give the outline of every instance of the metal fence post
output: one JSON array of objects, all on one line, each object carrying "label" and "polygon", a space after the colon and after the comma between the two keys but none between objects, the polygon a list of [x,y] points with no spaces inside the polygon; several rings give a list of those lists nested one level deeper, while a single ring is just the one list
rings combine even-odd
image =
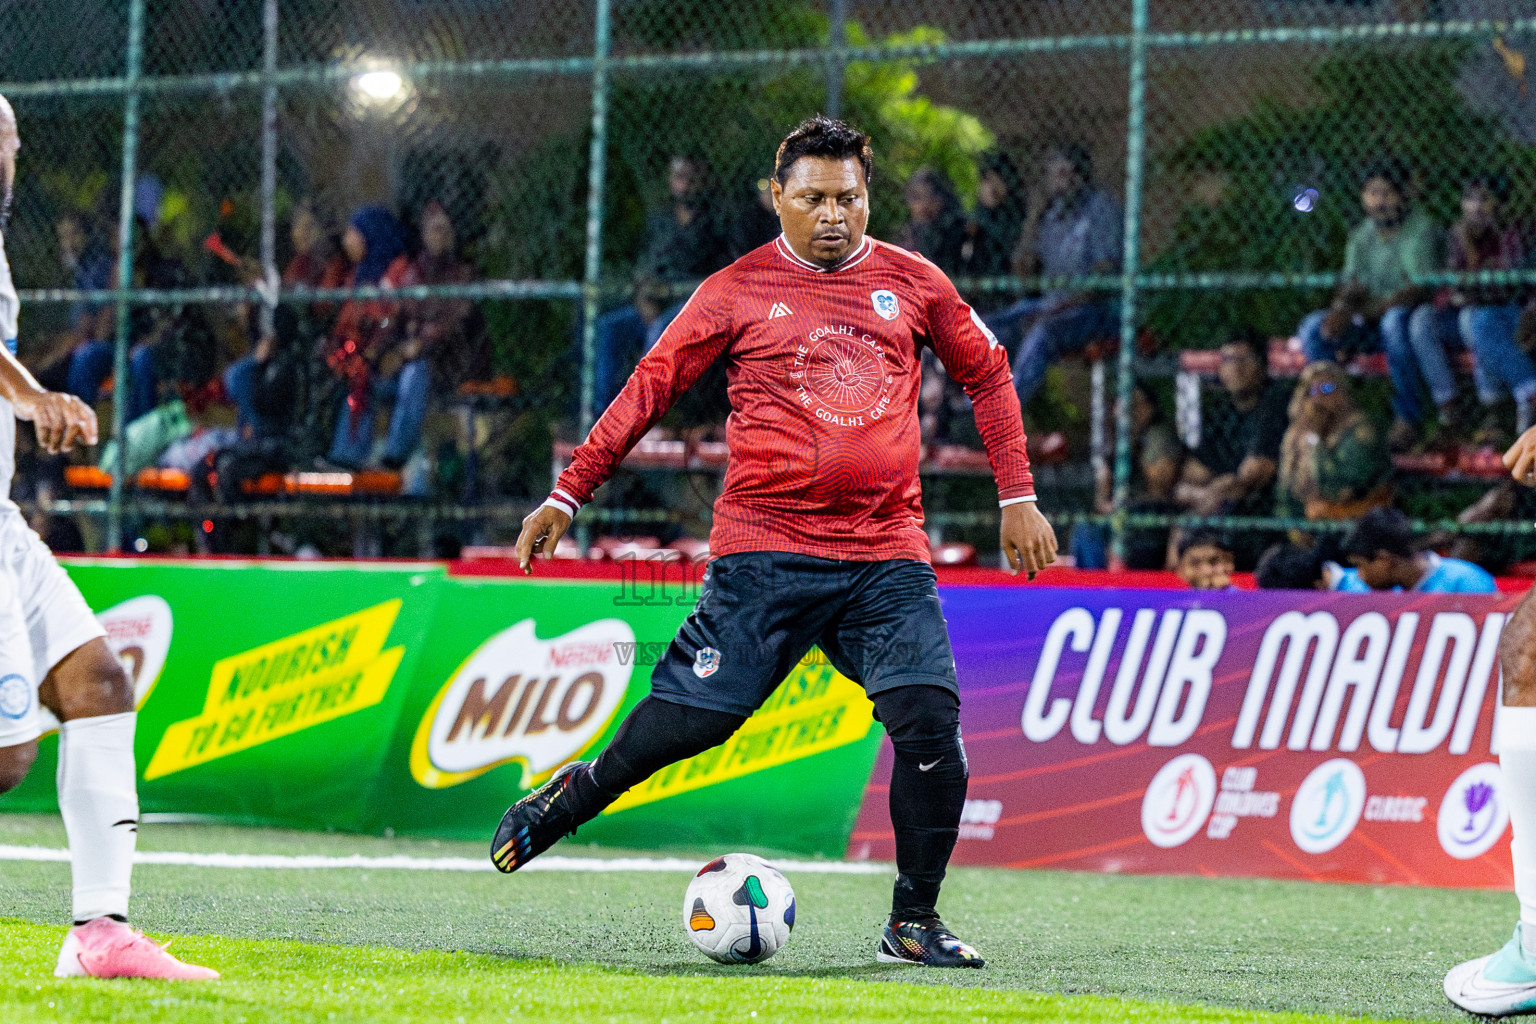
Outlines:
[{"label": "metal fence post", "polygon": [[602,241],[605,194],[608,89],[607,61],[610,45],[610,16],[611,0],[596,0],[592,106],[588,185],[585,265],[582,287],[582,356],[579,435],[584,439],[595,418],[595,377],[596,319],[598,315],[602,266]]},{"label": "metal fence post", "polygon": [[263,77],[260,200],[260,266],[262,278],[260,321],[260,333],[269,337],[274,331],[274,318],[280,284],[275,252],[276,213],[277,110],[278,90],[275,76],[277,65],[279,10],[278,0],[264,0],[263,16],[264,44],[262,72]]},{"label": "metal fence post", "polygon": [[1129,55],[1127,140],[1123,252],[1117,392],[1119,405],[1116,416],[1116,436],[1113,481],[1114,506],[1112,560],[1122,565],[1125,553],[1125,517],[1128,505],[1131,473],[1131,399],[1134,383],[1139,261],[1139,239],[1144,167],[1146,62],[1149,0],[1132,0],[1132,29]]},{"label": "metal fence post", "polygon": [[[137,151],[140,110],[140,86],[145,10],[145,0],[130,0],[128,12],[128,33],[125,61],[125,94],[119,232],[118,287],[125,290],[133,287],[133,240]],[[112,424],[112,438],[117,444],[108,504],[107,545],[110,553],[122,550],[123,505],[127,462],[126,407],[129,390],[128,352],[131,332],[130,308],[126,294],[120,294],[117,303]]]},{"label": "metal fence post", "polygon": [[830,20],[829,45],[834,52],[827,64],[827,85],[826,116],[833,118],[840,118],[845,64],[841,50],[846,44],[846,0],[830,0]]}]

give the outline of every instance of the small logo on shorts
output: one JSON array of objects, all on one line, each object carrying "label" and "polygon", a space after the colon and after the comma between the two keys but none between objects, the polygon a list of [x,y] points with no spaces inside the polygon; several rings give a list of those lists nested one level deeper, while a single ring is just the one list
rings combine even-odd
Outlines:
[{"label": "small logo on shorts", "polygon": [[715,673],[720,668],[720,652],[712,647],[705,647],[698,650],[693,666],[693,673],[700,678],[707,678]]},{"label": "small logo on shorts", "polygon": [[9,674],[0,679],[0,716],[19,721],[30,709],[32,698],[31,686],[25,678],[18,674]]},{"label": "small logo on shorts", "polygon": [[896,296],[892,291],[881,289],[871,293],[872,305],[876,313],[886,320],[894,320],[899,314],[899,304]]}]

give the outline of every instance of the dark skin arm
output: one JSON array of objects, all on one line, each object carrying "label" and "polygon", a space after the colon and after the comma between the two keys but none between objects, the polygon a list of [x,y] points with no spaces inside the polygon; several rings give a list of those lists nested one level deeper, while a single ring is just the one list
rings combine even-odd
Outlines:
[{"label": "dark skin arm", "polygon": [[1038,509],[1036,502],[1020,502],[1001,508],[1000,542],[1011,575],[1016,575],[1022,570],[1029,580],[1033,580],[1038,572],[1055,561],[1058,548],[1054,530]]},{"label": "dark skin arm", "polygon": [[33,422],[39,444],[47,453],[54,454],[68,452],[78,444],[93,445],[98,442],[98,427],[95,411],[76,396],[47,391],[4,346],[0,346],[0,396],[12,402],[17,418]]},{"label": "dark skin arm", "polygon": [[1257,456],[1249,456],[1243,460],[1235,473],[1216,475],[1202,464],[1192,460],[1187,463],[1175,494],[1175,501],[1199,514],[1210,515],[1224,502],[1240,500],[1269,485],[1276,475],[1277,465],[1274,460]]},{"label": "dark skin arm", "polygon": [[[1024,571],[1031,581],[1040,570],[1055,561],[1058,548],[1054,531],[1033,502],[1023,502],[1003,507],[1001,513],[1000,538],[1002,549],[1012,574]],[[525,574],[532,574],[532,559],[535,553],[550,557],[569,528],[572,520],[565,512],[544,504],[526,517],[515,548],[519,564]]]},{"label": "dark skin arm", "polygon": [[1322,324],[1323,336],[1330,339],[1340,337],[1353,317],[1358,315],[1369,321],[1379,320],[1389,308],[1401,306],[1416,306],[1428,301],[1432,295],[1432,290],[1421,286],[1409,286],[1384,296],[1372,297],[1360,283],[1351,281],[1339,289]]},{"label": "dark skin arm", "polygon": [[547,558],[552,556],[556,547],[571,525],[572,518],[562,511],[549,505],[541,505],[526,517],[516,545],[516,552],[519,564],[525,575],[532,574],[532,557],[541,552]]},{"label": "dark skin arm", "polygon": [[1173,495],[1179,475],[1179,461],[1173,458],[1163,458],[1150,463],[1143,467],[1147,493],[1147,497],[1153,500],[1164,500]]},{"label": "dark skin arm", "polygon": [[1417,306],[1429,301],[1432,296],[1432,290],[1421,286],[1410,286],[1373,301],[1366,306],[1366,318],[1374,320],[1379,319],[1390,308],[1401,306]]}]

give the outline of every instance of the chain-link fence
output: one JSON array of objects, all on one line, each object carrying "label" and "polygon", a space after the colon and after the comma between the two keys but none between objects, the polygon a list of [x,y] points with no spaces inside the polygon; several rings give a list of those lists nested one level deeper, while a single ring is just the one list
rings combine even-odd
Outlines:
[{"label": "chain-link fence", "polygon": [[[834,112],[872,133],[876,153],[870,232],[918,248],[945,268],[1018,356],[1044,345],[1044,379],[1020,381],[1033,436],[1061,433],[1060,462],[1041,467],[1047,508],[1123,536],[1204,519],[1256,536],[1319,528],[1376,492],[1430,524],[1500,534],[1500,560],[1522,557],[1523,496],[1486,497],[1499,474],[1477,451],[1508,438],[1536,409],[1536,380],[1521,319],[1536,209],[1536,105],[1526,68],[1536,48],[1536,11],[1516,0],[707,0],[22,0],[0,8],[0,89],[16,106],[23,142],[5,246],[24,301],[21,355],[49,384],[112,402],[112,433],[173,397],[228,444],[186,454],[190,496],[166,495],[133,476],[135,444],[121,444],[105,496],[63,482],[86,479],[24,451],[19,496],[83,522],[87,543],[252,547],[417,551],[445,532],[465,541],[505,541],[566,452],[698,279],[778,232],[764,189],[777,139],[809,113]],[[1139,378],[1170,433],[1198,453],[1203,435],[1242,435],[1249,413],[1216,359],[1189,358],[1248,331],[1273,340],[1268,362],[1288,397],[1301,364],[1322,349],[1349,360],[1360,414],[1401,456],[1381,481],[1328,481],[1297,447],[1353,424],[1354,407],[1281,428],[1287,448],[1269,444],[1272,481],[1214,500],[1208,475],[1158,464],[1131,390]],[[685,454],[662,469],[622,474],[592,513],[604,528],[671,534],[705,529],[719,466],[696,454],[717,438],[720,404],[702,400],[665,424]],[[929,509],[935,532],[991,548],[988,482],[948,449],[980,443],[964,426],[964,401],[939,397],[930,428]],[[346,470],[382,461],[402,473],[408,497],[293,495],[262,482],[327,460]],[[254,367],[277,380],[264,413],[244,390]],[[1376,290],[1365,297],[1346,286],[1345,249]],[[1482,334],[1468,326],[1467,308],[1499,310]],[[1394,194],[1364,210],[1375,178]]]}]

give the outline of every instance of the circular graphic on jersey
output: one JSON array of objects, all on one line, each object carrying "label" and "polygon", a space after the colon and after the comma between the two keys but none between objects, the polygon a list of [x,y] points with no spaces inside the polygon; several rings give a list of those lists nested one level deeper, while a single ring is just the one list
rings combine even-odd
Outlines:
[{"label": "circular graphic on jersey", "polygon": [[1502,793],[1502,773],[1499,763],[1484,762],[1467,769],[1455,780],[1446,792],[1440,805],[1437,822],[1438,837],[1443,849],[1453,858],[1465,860],[1475,858],[1488,851],[1504,836],[1509,821],[1508,808]]},{"label": "circular graphic on jersey", "polygon": [[884,389],[886,377],[883,357],[879,350],[856,340],[840,337],[832,337],[823,340],[812,350],[806,360],[805,378],[809,391],[830,410],[839,413],[863,413],[875,407]]},{"label": "circular graphic on jersey", "polygon": [[1362,770],[1350,759],[1336,758],[1325,762],[1313,770],[1300,785],[1293,799],[1290,815],[1290,827],[1294,842],[1304,852],[1312,854],[1325,853],[1340,845],[1352,832],[1365,807],[1366,784]]},{"label": "circular graphic on jersey", "polygon": [[19,721],[31,707],[32,693],[31,686],[23,676],[13,673],[0,678],[0,716]]},{"label": "circular graphic on jersey", "polygon": [[1177,847],[1192,838],[1204,825],[1212,808],[1216,794],[1216,776],[1213,766],[1205,757],[1197,754],[1185,754],[1174,758],[1162,767],[1151,780],[1144,795],[1141,811],[1142,828],[1149,841],[1161,848]]}]

